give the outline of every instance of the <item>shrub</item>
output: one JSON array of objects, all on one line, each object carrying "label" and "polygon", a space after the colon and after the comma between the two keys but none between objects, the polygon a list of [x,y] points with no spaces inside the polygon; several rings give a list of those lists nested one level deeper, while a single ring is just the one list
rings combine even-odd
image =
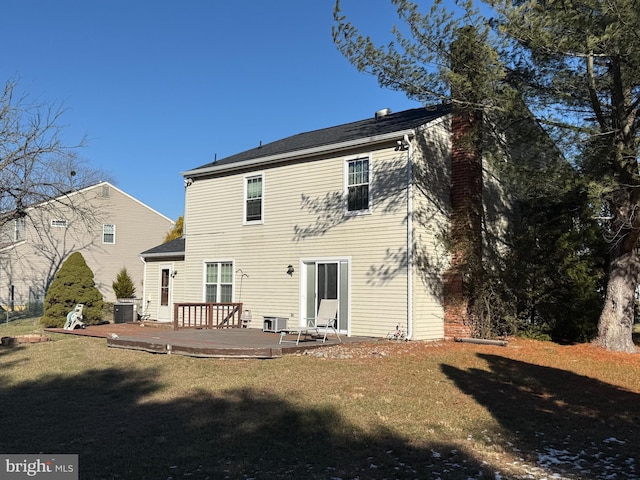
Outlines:
[{"label": "shrub", "polygon": [[111,284],[114,291],[116,298],[120,298],[124,299],[129,298],[133,298],[135,295],[135,288],[134,284],[125,267],[123,267],[118,274],[115,281]]},{"label": "shrub", "polygon": [[69,256],[58,271],[45,296],[44,309],[44,314],[41,318],[41,323],[46,327],[62,327],[65,323],[67,314],[78,304],[84,304],[83,314],[84,322],[88,324],[97,324],[102,323],[102,317],[103,299],[102,295],[95,285],[93,273],[86,263],[81,253],[75,252]]}]

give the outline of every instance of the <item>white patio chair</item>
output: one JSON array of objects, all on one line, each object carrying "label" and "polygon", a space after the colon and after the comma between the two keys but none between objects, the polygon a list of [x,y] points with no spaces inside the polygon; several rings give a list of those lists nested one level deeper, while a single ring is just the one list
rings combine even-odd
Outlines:
[{"label": "white patio chair", "polygon": [[319,336],[321,330],[324,330],[323,343],[324,343],[330,330],[332,330],[341,344],[342,341],[336,328],[337,319],[338,303],[338,299],[321,299],[320,304],[315,321],[315,329]]},{"label": "white patio chair", "polygon": [[342,343],[336,327],[337,319],[338,303],[338,299],[321,299],[317,314],[315,319],[311,319],[311,324],[306,327],[288,329],[281,331],[280,343],[293,341],[284,340],[285,334],[297,334],[296,344],[298,345],[303,334],[305,337],[314,333],[318,336],[322,336],[322,342],[325,343],[328,334],[331,330],[335,334],[339,342]]}]

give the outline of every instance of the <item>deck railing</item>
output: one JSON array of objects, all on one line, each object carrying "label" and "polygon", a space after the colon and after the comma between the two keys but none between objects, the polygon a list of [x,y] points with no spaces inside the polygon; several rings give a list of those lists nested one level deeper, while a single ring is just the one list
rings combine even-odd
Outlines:
[{"label": "deck railing", "polygon": [[243,327],[241,318],[242,310],[242,303],[174,303],[174,330],[187,329],[239,328]]}]

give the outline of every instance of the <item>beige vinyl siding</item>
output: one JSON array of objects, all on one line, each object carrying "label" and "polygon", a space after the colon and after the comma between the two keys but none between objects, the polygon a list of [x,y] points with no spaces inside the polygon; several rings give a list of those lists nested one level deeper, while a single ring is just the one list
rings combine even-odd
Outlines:
[{"label": "beige vinyl siding", "polygon": [[158,287],[160,283],[160,277],[159,272],[162,261],[153,259],[147,259],[145,266],[145,280],[143,296],[143,301],[141,306],[143,310],[150,315],[150,319],[157,320],[157,308],[159,304],[159,291]]},{"label": "beige vinyl siding", "polygon": [[157,320],[158,316],[158,307],[160,303],[160,267],[166,263],[166,261],[149,261],[148,259],[146,266],[146,272],[143,304],[142,306],[143,310],[147,309],[151,319]]},{"label": "beige vinyl siding", "polygon": [[[62,200],[68,204],[73,204],[73,209],[59,202],[52,202],[34,207],[29,210],[27,240],[2,251],[3,260],[0,273],[0,303],[7,303],[10,285],[15,285],[16,303],[27,303],[30,289],[43,292],[65,259],[73,252],[80,251],[94,274],[94,279],[106,301],[115,302],[112,284],[121,268],[125,266],[136,287],[136,293],[140,298],[143,293],[144,266],[139,256],[141,252],[161,243],[166,233],[173,225],[172,221],[113,186],[103,183],[74,193]],[[102,224],[112,224],[116,226],[115,244],[102,244]],[[67,220],[68,228],[51,227],[51,219]],[[109,187],[109,196],[103,196],[103,187]]]},{"label": "beige vinyl siding", "polygon": [[442,275],[449,265],[449,255],[443,242],[443,237],[448,233],[450,201],[449,197],[451,148],[450,139],[450,117],[445,117],[424,131],[422,139],[415,141],[414,170],[417,184],[413,192],[413,242],[414,246],[413,293],[413,327],[412,338],[418,340],[432,340],[444,338],[444,315],[442,293]]},{"label": "beige vinyl siding", "polygon": [[486,157],[483,161],[483,208],[484,212],[483,233],[483,255],[489,259],[493,259],[503,256],[508,249],[504,242],[513,214],[513,198],[508,194],[504,184],[498,177],[495,166],[493,164],[494,160]]},{"label": "beige vinyl siding", "polygon": [[[264,174],[264,223],[259,225],[243,225],[243,173],[195,181],[187,190],[187,249],[185,266],[187,279],[186,301],[202,301],[202,274],[204,261],[234,259],[234,270],[241,269],[248,277],[243,278],[241,300],[252,313],[253,326],[261,326],[262,315],[287,316],[294,325],[300,321],[299,299],[301,283],[301,259],[351,258],[350,282],[350,334],[355,335],[385,335],[399,322],[406,321],[406,269],[404,265],[406,198],[401,182],[406,176],[406,158],[392,148],[373,151],[349,152],[348,158],[355,154],[371,154],[373,209],[370,215],[346,216],[343,200],[345,156],[318,159],[266,168],[260,172]],[[395,173],[402,172],[399,178],[383,175],[392,165]],[[239,299],[239,273],[235,275],[235,300]],[[291,277],[285,273],[289,263],[297,270]],[[378,172],[384,189],[375,191]]]}]

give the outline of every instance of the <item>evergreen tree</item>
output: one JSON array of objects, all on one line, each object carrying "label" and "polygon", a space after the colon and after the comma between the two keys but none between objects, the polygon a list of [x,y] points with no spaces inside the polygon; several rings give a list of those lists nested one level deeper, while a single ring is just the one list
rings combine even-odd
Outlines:
[{"label": "evergreen tree", "polygon": [[[636,0],[485,0],[492,9],[488,18],[475,9],[471,1],[459,0],[453,9],[436,0],[428,12],[422,13],[418,5],[407,0],[391,0],[406,28],[394,27],[395,40],[385,46],[376,46],[370,37],[362,35],[341,13],[339,0],[335,9],[334,40],[339,49],[358,69],[375,75],[382,86],[406,92],[408,97],[427,103],[446,100],[461,108],[495,114],[517,121],[530,114],[554,140],[574,171],[589,188],[587,206],[593,209],[594,217],[603,218],[599,226],[606,231],[609,244],[605,299],[598,323],[598,343],[611,350],[633,352],[632,327],[634,318],[635,294],[640,267],[637,249],[640,236],[640,175],[638,168],[640,141],[640,35],[640,11]],[[450,48],[461,29],[471,25],[485,44],[483,57],[474,56],[463,76],[457,76],[450,66],[456,52]],[[473,87],[459,92],[474,91],[472,99],[458,94],[454,82]]]},{"label": "evergreen tree", "polygon": [[[529,193],[522,192],[518,204],[517,215],[510,231],[510,253],[506,260],[503,283],[515,301],[518,323],[521,330],[533,335],[546,334],[558,342],[591,341],[596,336],[598,320],[604,300],[602,294],[606,279],[606,254],[608,247],[593,216],[593,210],[589,207],[588,196],[580,178],[570,173],[563,173],[574,180],[555,186],[548,168],[533,174],[529,181],[522,181],[521,186],[529,185]],[[538,193],[531,185],[532,180],[538,182]]]},{"label": "evergreen tree", "polygon": [[44,314],[41,318],[41,323],[46,327],[62,327],[65,323],[67,314],[78,304],[84,304],[83,314],[84,322],[88,324],[98,324],[102,322],[103,297],[95,285],[93,273],[86,263],[80,252],[75,252],[69,256],[60,268],[46,293],[44,305]]},{"label": "evergreen tree", "polygon": [[112,283],[112,287],[114,291],[116,298],[123,298],[121,299],[133,298],[135,295],[135,287],[133,282],[125,267],[123,267],[117,275],[116,280]]}]

